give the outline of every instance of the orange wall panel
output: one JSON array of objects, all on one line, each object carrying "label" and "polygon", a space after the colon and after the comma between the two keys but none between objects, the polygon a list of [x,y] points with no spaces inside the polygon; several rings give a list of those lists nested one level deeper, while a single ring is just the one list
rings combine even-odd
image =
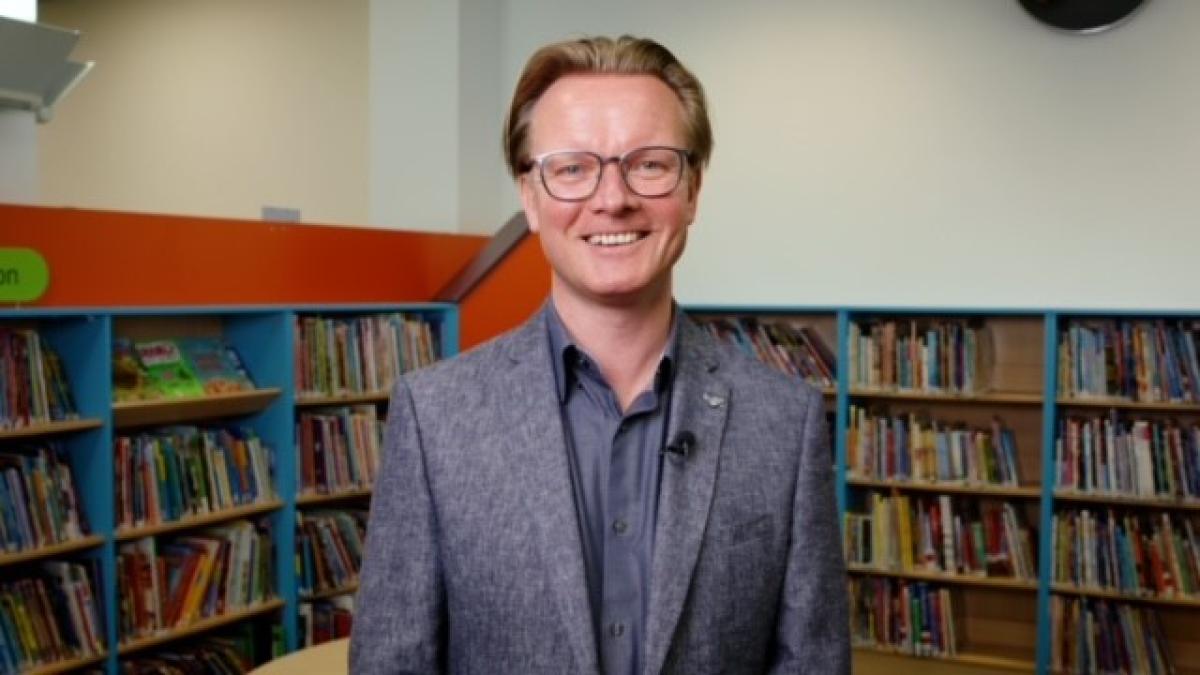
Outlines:
[{"label": "orange wall panel", "polygon": [[28,247],[40,251],[50,267],[50,288],[34,305],[40,307],[415,302],[428,301],[484,247],[487,237],[284,223],[7,205],[0,204],[0,247]]},{"label": "orange wall panel", "polygon": [[548,296],[550,284],[550,268],[543,256],[538,238],[534,236],[526,236],[460,304],[460,344],[463,351],[520,324],[539,308]]}]

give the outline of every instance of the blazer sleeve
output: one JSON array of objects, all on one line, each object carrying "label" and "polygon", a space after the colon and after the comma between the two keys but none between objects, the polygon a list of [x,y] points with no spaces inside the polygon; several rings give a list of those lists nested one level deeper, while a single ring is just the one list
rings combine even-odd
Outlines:
[{"label": "blazer sleeve", "polygon": [[802,453],[794,496],[790,550],[779,608],[771,673],[781,675],[787,673],[837,674],[850,672],[850,663],[847,584],[834,496],[834,479],[821,395],[813,389],[809,392],[802,433]]},{"label": "blazer sleeve", "polygon": [[359,675],[444,672],[445,657],[445,603],[443,579],[436,537],[436,521],[412,394],[402,376],[392,392],[380,469],[374,487],[350,646],[350,671]]}]

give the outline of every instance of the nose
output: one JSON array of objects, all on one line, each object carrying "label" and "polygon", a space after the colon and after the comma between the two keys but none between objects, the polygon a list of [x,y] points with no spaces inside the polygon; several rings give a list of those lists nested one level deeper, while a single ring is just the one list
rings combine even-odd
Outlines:
[{"label": "nose", "polygon": [[602,164],[600,177],[598,186],[590,201],[593,209],[600,211],[621,211],[632,207],[636,202],[636,195],[629,189],[622,175],[620,161],[617,157],[609,158]]}]

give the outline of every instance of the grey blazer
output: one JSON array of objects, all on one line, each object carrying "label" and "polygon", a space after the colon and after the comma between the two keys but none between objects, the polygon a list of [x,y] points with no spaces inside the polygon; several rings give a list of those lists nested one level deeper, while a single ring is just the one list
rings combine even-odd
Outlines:
[{"label": "grey blazer", "polygon": [[[579,534],[544,319],[541,312],[525,325],[460,357],[404,377],[393,390],[380,473],[374,493],[350,651],[351,673],[473,673],[554,674],[599,672]],[[849,671],[847,595],[821,395],[718,342],[688,320],[679,327],[679,358],[667,438],[688,429],[697,439],[687,459],[671,455],[663,463],[645,645],[645,673],[844,673]]]}]

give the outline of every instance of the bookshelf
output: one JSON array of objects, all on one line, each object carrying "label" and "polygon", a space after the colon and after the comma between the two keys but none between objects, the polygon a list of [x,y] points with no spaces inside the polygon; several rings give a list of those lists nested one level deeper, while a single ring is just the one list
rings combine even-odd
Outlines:
[{"label": "bookshelf", "polygon": [[[458,346],[458,312],[454,305],[431,303],[230,307],[191,307],[0,310],[0,329],[35,331],[61,357],[78,413],[73,418],[0,429],[0,453],[21,453],[31,446],[54,442],[60,448],[76,479],[79,501],[91,528],[85,536],[37,548],[0,553],[2,574],[55,560],[93,562],[98,569],[97,605],[105,628],[104,653],[40,665],[22,672],[51,673],[93,668],[117,674],[120,660],[168,649],[221,628],[258,620],[281,628],[283,650],[297,648],[299,595],[294,564],[296,509],[343,499],[365,499],[370,491],[302,498],[298,492],[295,422],[298,411],[318,410],[332,406],[366,404],[385,410],[386,391],[300,400],[293,365],[296,317],[314,315],[345,316],[401,312],[421,317],[433,326],[441,356],[455,354]],[[187,536],[243,518],[269,518],[274,557],[270,577],[273,596],[266,601],[126,642],[119,641],[117,547],[144,538]],[[274,497],[225,509],[137,527],[117,528],[114,445],[118,437],[147,433],[172,425],[209,427],[234,426],[251,430],[273,454]],[[257,387],[252,391],[191,398],[113,403],[112,347],[115,339],[152,339],[164,337],[218,337],[236,349]]]},{"label": "bookshelf", "polygon": [[[941,495],[984,503],[1009,503],[1024,514],[1036,552],[1034,579],[992,578],[917,569],[907,570],[859,564],[847,565],[851,579],[890,579],[950,590],[958,640],[957,654],[941,657],[916,657],[888,645],[855,644],[855,672],[872,673],[920,671],[932,674],[955,673],[1054,672],[1051,609],[1058,599],[1087,599],[1153,611],[1177,673],[1200,673],[1200,596],[1133,593],[1054,581],[1052,525],[1056,514],[1083,509],[1139,514],[1143,518],[1200,518],[1200,494],[1130,494],[1112,490],[1085,490],[1059,485],[1055,455],[1061,421],[1072,418],[1113,417],[1123,422],[1143,420],[1169,428],[1200,425],[1200,399],[1178,394],[1170,400],[1108,392],[1067,395],[1059,385],[1063,337],[1080,321],[1096,330],[1122,321],[1194,329],[1200,313],[1024,309],[698,306],[685,309],[692,316],[754,318],[761,322],[798,321],[815,325],[837,350],[836,385],[825,392],[834,444],[839,514],[856,512],[866,494],[901,495],[913,500]],[[848,462],[853,446],[850,434],[852,411],[860,408],[896,417],[914,413],[983,429],[996,415],[1011,429],[1016,447],[1017,484],[996,485],[967,480],[928,480],[881,475],[855,475]],[[961,321],[990,333],[984,352],[989,364],[984,384],[969,391],[930,391],[851,381],[852,326],[890,320],[907,326],[908,322]]]}]

